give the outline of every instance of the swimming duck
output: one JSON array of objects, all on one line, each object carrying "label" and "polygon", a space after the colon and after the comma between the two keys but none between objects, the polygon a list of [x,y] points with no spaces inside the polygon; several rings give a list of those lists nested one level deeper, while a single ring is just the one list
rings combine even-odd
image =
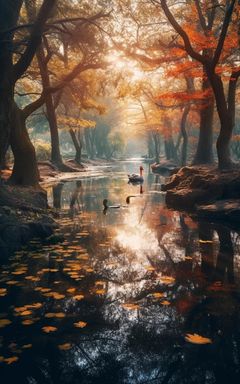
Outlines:
[{"label": "swimming duck", "polygon": [[140,175],[136,174],[134,174],[128,175],[129,182],[134,183],[140,183],[144,181],[143,176],[143,170],[144,170],[142,166],[140,166]]}]

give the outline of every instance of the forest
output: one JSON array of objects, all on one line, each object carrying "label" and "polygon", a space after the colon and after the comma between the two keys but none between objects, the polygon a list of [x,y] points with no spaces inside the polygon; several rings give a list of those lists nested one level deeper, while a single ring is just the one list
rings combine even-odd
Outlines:
[{"label": "forest", "polygon": [[0,0],[0,375],[2,384],[205,384],[238,383],[240,379],[240,175],[239,169],[240,153],[240,0]]}]

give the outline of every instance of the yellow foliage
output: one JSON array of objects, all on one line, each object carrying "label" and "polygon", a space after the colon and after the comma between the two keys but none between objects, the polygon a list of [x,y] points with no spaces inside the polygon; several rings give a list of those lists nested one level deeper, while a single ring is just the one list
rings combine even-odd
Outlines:
[{"label": "yellow foliage", "polygon": [[58,122],[60,126],[64,129],[68,130],[71,129],[90,128],[95,128],[96,126],[96,122],[92,120],[88,120],[80,118],[64,116],[63,117],[62,115],[58,117]]}]

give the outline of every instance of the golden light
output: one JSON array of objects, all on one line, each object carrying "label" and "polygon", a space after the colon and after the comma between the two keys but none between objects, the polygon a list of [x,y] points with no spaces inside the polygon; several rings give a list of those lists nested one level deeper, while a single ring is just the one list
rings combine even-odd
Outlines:
[{"label": "golden light", "polygon": [[122,52],[113,51],[106,56],[106,61],[111,65],[113,70],[116,72],[126,72],[128,75],[130,81],[136,82],[136,81],[144,79],[146,75],[144,71],[142,70],[141,69],[135,61],[123,56]]}]

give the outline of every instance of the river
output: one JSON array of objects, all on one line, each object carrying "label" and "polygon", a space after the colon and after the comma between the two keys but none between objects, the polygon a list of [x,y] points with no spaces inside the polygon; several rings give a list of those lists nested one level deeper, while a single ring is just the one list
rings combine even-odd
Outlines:
[{"label": "river", "polygon": [[[153,383],[170,384],[238,383],[240,376],[240,274],[239,231],[221,224],[198,222],[187,215],[167,208],[161,190],[165,177],[151,174],[146,163],[144,167],[144,182],[141,186],[128,184],[127,173],[137,172],[140,161],[120,162],[104,168],[99,168],[99,175],[59,184],[48,188],[49,204],[58,210],[59,233],[64,234],[63,242],[54,244],[42,243],[36,238],[28,246],[12,255],[7,263],[0,268],[0,375],[2,384],[14,383],[41,384],[138,384]],[[107,199],[109,205],[120,205],[120,207],[103,210],[103,199]]]}]

